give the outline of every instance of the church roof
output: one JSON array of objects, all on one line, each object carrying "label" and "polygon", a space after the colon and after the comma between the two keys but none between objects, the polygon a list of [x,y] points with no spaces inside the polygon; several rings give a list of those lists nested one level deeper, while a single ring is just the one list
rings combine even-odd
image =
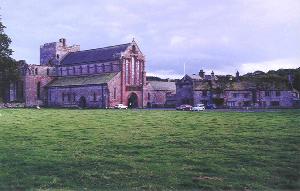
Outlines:
[{"label": "church roof", "polygon": [[121,53],[125,51],[131,44],[132,43],[126,43],[128,44],[124,44],[106,47],[81,51],[73,52],[70,53],[65,56],[62,60],[60,64],[63,65],[71,65],[82,64],[97,63],[113,61],[120,59],[121,55]]},{"label": "church roof", "polygon": [[60,77],[54,80],[49,84],[46,86],[51,87],[56,87],[75,86],[94,85],[96,85],[103,84],[108,82],[118,73],[103,73],[103,74],[88,76],[83,76],[65,77]]},{"label": "church roof", "polygon": [[150,84],[153,90],[160,91],[176,91],[176,87],[175,82],[171,82],[155,81],[149,81]]}]

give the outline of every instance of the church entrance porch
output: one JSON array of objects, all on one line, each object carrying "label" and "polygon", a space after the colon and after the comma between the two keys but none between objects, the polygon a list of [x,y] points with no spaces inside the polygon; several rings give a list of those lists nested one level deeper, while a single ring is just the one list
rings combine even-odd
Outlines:
[{"label": "church entrance porch", "polygon": [[138,106],[138,97],[136,93],[131,93],[128,99],[128,107],[131,108],[137,108]]},{"label": "church entrance porch", "polygon": [[81,98],[80,96],[79,103],[79,107],[84,108],[87,106],[86,103],[86,99],[83,95]]}]

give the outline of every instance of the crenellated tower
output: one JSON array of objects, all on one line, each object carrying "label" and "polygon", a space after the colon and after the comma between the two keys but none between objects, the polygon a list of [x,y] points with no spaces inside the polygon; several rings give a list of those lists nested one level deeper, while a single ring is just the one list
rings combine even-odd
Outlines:
[{"label": "crenellated tower", "polygon": [[40,46],[40,65],[59,65],[61,60],[69,53],[71,52],[75,52],[80,51],[80,45],[77,45],[67,46],[66,40],[65,38],[61,38],[58,42],[47,43],[43,45]]}]

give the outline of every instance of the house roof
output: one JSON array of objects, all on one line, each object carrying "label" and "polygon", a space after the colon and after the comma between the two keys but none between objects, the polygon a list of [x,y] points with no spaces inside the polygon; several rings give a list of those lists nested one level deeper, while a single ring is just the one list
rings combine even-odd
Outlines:
[{"label": "house roof", "polygon": [[88,76],[84,76],[68,77],[60,77],[54,80],[49,84],[46,86],[51,87],[56,87],[75,86],[94,85],[96,85],[103,84],[108,82],[118,73],[104,73],[104,74]]},{"label": "house roof", "polygon": [[120,59],[121,55],[121,53],[125,51],[131,44],[132,43],[126,43],[128,44],[123,44],[112,46],[95,49],[86,50],[82,51],[72,52],[66,55],[63,59],[60,64],[63,65],[68,65],[83,64],[105,62],[114,61]]},{"label": "house roof", "polygon": [[176,87],[175,82],[171,82],[155,81],[149,81],[150,84],[153,89],[153,90],[160,91],[164,91],[162,90],[169,91],[176,91]]}]

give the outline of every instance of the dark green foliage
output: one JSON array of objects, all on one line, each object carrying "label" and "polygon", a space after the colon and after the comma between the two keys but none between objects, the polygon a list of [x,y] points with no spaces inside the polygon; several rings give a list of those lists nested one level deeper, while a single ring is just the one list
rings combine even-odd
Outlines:
[{"label": "dark green foliage", "polygon": [[299,190],[300,166],[300,110],[285,110],[278,112],[245,113],[231,112],[188,112],[131,110],[127,111],[113,110],[87,110],[45,109],[40,110],[28,109],[0,110],[0,190],[45,190],[49,189],[70,190],[219,190]]},{"label": "dark green foliage", "polygon": [[4,92],[7,88],[9,86],[9,82],[14,81],[18,79],[19,75],[17,64],[17,62],[13,59],[11,57],[13,51],[9,48],[11,41],[11,40],[4,32],[5,27],[2,23],[0,17],[0,101],[4,96]]}]

